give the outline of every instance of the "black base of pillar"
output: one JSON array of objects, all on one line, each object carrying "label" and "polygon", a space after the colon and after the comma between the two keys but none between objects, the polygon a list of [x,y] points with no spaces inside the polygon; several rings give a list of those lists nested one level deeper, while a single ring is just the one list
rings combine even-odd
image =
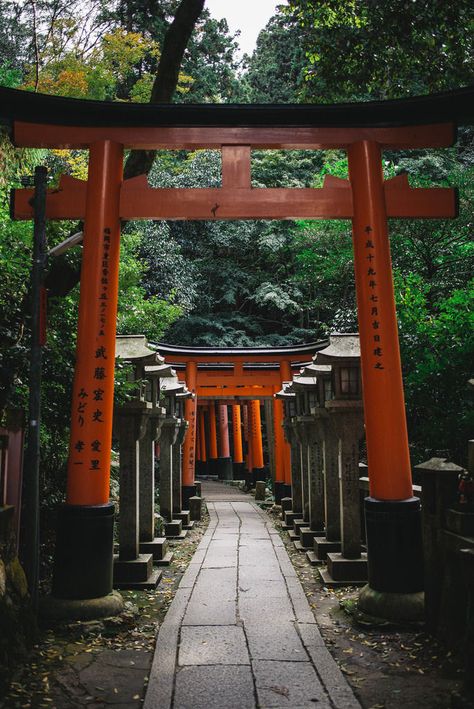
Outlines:
[{"label": "black base of pillar", "polygon": [[245,480],[245,464],[243,463],[233,463],[233,479],[236,480]]},{"label": "black base of pillar", "polygon": [[280,481],[276,481],[275,483],[274,481],[274,491],[275,503],[279,505],[281,504],[281,499],[287,495],[283,494],[285,493],[285,483]]},{"label": "black base of pillar", "polygon": [[207,461],[207,474],[211,476],[217,476],[218,474],[218,459],[212,458]]},{"label": "black base of pillar", "polygon": [[252,471],[252,482],[253,486],[255,486],[257,481],[266,481],[267,479],[267,470],[264,468],[254,468]]},{"label": "black base of pillar", "polygon": [[199,476],[206,476],[211,474],[208,461],[196,461],[195,466],[195,474]]},{"label": "black base of pillar", "polygon": [[233,466],[231,457],[223,458],[225,457],[220,457],[217,461],[217,472],[219,480],[233,480]]},{"label": "black base of pillar", "polygon": [[80,506],[64,505],[59,508],[53,576],[52,596],[62,599],[87,599],[98,598],[111,594],[113,587],[113,544],[114,504],[107,504],[98,506]]},{"label": "black base of pillar", "polygon": [[249,491],[252,487],[253,481],[253,477],[251,472],[246,469],[244,469],[243,478],[245,482],[245,490]]},{"label": "black base of pillar", "polygon": [[292,497],[292,486],[285,483],[284,482],[283,493],[283,497]]},{"label": "black base of pillar", "polygon": [[368,556],[369,561],[368,584],[373,591],[392,593],[416,593],[423,590],[423,558],[420,501],[417,497],[399,501],[381,501],[367,496],[365,500],[365,509]]},{"label": "black base of pillar", "polygon": [[189,508],[189,498],[196,496],[196,488],[194,484],[189,486],[182,486],[182,499],[183,509],[188,510]]}]

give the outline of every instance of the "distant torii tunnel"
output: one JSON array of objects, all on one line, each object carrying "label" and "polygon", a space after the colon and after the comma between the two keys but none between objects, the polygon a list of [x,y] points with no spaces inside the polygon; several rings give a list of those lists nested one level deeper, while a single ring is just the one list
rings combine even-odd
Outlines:
[{"label": "distant torii tunnel", "polygon": [[[264,467],[260,402],[265,399],[265,425],[268,454],[267,462],[274,480],[276,497],[280,499],[285,486],[291,490],[290,448],[283,434],[283,403],[274,396],[281,389],[283,382],[288,382],[315,353],[326,346],[325,341],[295,346],[276,348],[237,348],[179,347],[160,343],[156,346],[166,362],[176,369],[179,377],[197,396],[187,402],[185,412],[189,427],[184,443],[183,468],[183,486],[192,488],[196,469],[203,471],[202,463],[206,463],[206,470],[226,479],[244,476],[250,483]],[[229,405],[232,416],[229,420]]]},{"label": "distant torii tunnel", "polygon": [[[84,219],[84,233],[80,304],[68,474],[68,501],[69,527],[76,526],[79,510],[90,527],[108,504],[114,383],[114,358],[117,305],[120,225],[124,219],[264,219],[305,218],[350,219],[352,223],[366,437],[371,497],[381,521],[373,538],[367,538],[370,565],[371,546],[384,541],[385,563],[414,556],[410,534],[399,534],[409,517],[419,515],[419,500],[414,500],[411,473],[388,231],[388,218],[444,218],[456,216],[455,190],[444,188],[412,189],[405,174],[386,181],[383,172],[382,151],[449,147],[455,140],[455,125],[468,113],[469,90],[404,100],[356,104],[312,106],[138,105],[65,99],[0,88],[3,122],[10,122],[16,146],[89,150],[89,170],[87,182],[64,176],[57,189],[47,190],[46,219]],[[144,177],[123,180],[123,158],[125,149],[197,150],[205,147],[222,151],[222,185],[214,189],[153,189]],[[348,156],[349,180],[328,177],[321,189],[253,188],[251,177],[251,151],[256,150],[345,150]],[[15,219],[33,219],[32,190],[15,190],[12,212]],[[112,535],[102,543],[105,564],[111,564]],[[195,362],[186,376],[191,390],[199,370]],[[236,389],[239,376],[246,376],[242,360],[242,373],[232,371]],[[401,592],[409,594],[422,589],[406,587]],[[291,362],[286,360],[284,376],[290,373]],[[76,574],[88,573],[78,563]],[[372,589],[390,593],[393,588]]]}]

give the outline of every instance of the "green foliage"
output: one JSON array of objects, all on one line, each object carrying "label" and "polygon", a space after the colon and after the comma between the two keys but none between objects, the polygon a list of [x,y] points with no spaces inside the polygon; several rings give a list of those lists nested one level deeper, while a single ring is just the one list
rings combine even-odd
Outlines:
[{"label": "green foliage", "polygon": [[468,391],[467,382],[472,376],[472,363],[474,359],[474,280],[463,289],[455,290],[437,303],[434,311],[429,299],[429,287],[418,274],[397,274],[396,286],[402,360],[404,364],[405,389],[410,437],[417,459],[424,459],[432,452],[439,449],[448,449],[455,460],[465,460],[466,444],[474,425],[474,411],[472,405],[472,393]]},{"label": "green foliage", "polygon": [[287,11],[292,19],[298,21],[302,29],[302,40],[307,59],[304,66],[305,81],[302,97],[306,100],[326,103],[367,99],[383,99],[431,93],[469,84],[474,81],[474,62],[473,41],[474,9],[470,0],[434,0],[429,3],[418,0],[395,0],[391,2],[364,0],[290,0]]},{"label": "green foliage", "polygon": [[298,94],[302,90],[304,82],[305,53],[301,41],[301,29],[296,20],[284,15],[277,10],[276,15],[270,19],[267,25],[260,33],[257,40],[257,45],[252,57],[247,57],[247,70],[244,74],[241,89],[246,101],[258,103],[288,103],[297,102]]},{"label": "green foliage", "polygon": [[133,234],[127,234],[122,240],[121,257],[119,281],[119,307],[117,325],[117,331],[121,334],[143,334],[150,340],[160,340],[165,331],[181,313],[180,307],[171,302],[158,298],[155,294],[147,297],[145,289],[141,283],[146,267],[138,258],[140,239],[139,235]]}]

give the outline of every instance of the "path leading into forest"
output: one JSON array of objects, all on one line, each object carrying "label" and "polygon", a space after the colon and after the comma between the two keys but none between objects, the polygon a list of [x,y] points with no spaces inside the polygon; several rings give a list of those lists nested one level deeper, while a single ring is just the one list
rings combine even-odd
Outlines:
[{"label": "path leading into forest", "polygon": [[280,537],[267,516],[244,494],[223,484],[204,482],[202,487],[211,518],[210,524],[186,572],[159,632],[144,709],[260,709],[285,707],[289,709],[360,709],[360,705],[325,645],[303,590]]}]

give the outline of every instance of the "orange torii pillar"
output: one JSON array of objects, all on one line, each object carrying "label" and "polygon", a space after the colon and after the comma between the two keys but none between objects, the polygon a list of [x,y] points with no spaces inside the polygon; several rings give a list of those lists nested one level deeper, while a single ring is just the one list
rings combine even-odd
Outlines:
[{"label": "orange torii pillar", "polygon": [[206,426],[205,409],[202,405],[199,409],[198,426],[199,454],[199,462],[200,460],[199,470],[200,474],[207,474],[207,457],[206,434]]},{"label": "orange torii pillar", "polygon": [[190,361],[186,363],[186,384],[190,392],[194,394],[193,397],[185,400],[184,415],[189,424],[183,444],[183,480],[182,484],[183,504],[183,509],[189,509],[189,498],[196,495],[195,480],[196,444],[197,412],[197,397],[196,393],[197,383],[197,363]]},{"label": "orange torii pillar", "polygon": [[90,146],[83,246],[76,360],[72,400],[72,416],[67,479],[67,500],[59,512],[53,583],[53,596],[66,599],[88,599],[106,596],[112,592],[114,506],[109,503],[109,487],[114,389],[114,374],[120,240],[119,203],[123,164],[123,146],[111,141],[98,141]]},{"label": "orange torii pillar", "polygon": [[208,467],[209,475],[217,475],[218,469],[218,458],[217,435],[216,416],[215,403],[211,401],[208,408],[209,418],[209,444]]},{"label": "orange torii pillar", "polygon": [[233,443],[233,478],[236,480],[240,480],[244,479],[244,464],[243,451],[242,430],[241,409],[240,404],[234,404],[232,407],[232,421]]},{"label": "orange torii pillar", "polygon": [[229,429],[228,420],[228,410],[226,404],[218,404],[219,438],[219,442],[218,473],[219,479],[228,480],[232,480],[232,460],[230,454]]},{"label": "orange torii pillar", "polygon": [[[285,482],[285,458],[284,447],[285,441],[283,427],[284,412],[283,403],[280,399],[273,398],[272,404],[273,408],[274,447],[275,475],[275,500],[276,504],[280,504],[283,497],[291,497],[291,488],[288,489]],[[274,394],[279,390],[276,386]]]},{"label": "orange torii pillar", "polygon": [[252,482],[256,483],[257,480],[261,480],[266,478],[264,471],[263,451],[262,440],[261,421],[260,400],[251,400],[249,404],[250,413],[251,411],[249,430],[249,436],[251,441],[252,461]]},{"label": "orange torii pillar", "polygon": [[365,501],[366,526],[369,561],[369,583],[361,593],[359,605],[373,615],[386,616],[395,596],[399,599],[395,613],[403,617],[408,613],[414,619],[423,615],[423,565],[420,502],[413,494],[394,293],[380,145],[372,141],[364,140],[352,145],[348,150],[350,179],[354,203],[353,238],[356,288],[361,351],[361,362],[370,487],[370,496]]},{"label": "orange torii pillar", "polygon": [[[283,403],[280,399],[273,398],[274,422],[275,460],[275,500],[278,505],[283,497],[291,497],[291,452],[290,447],[285,439],[283,429],[284,410]],[[291,366],[288,361],[280,361],[280,378],[281,384],[286,381],[291,381],[292,377]]]},{"label": "orange torii pillar", "polygon": [[250,456],[249,437],[249,412],[247,402],[242,404],[242,421],[243,443],[244,471],[244,478],[246,481],[247,485],[250,483],[251,473],[250,474],[251,464]]}]

